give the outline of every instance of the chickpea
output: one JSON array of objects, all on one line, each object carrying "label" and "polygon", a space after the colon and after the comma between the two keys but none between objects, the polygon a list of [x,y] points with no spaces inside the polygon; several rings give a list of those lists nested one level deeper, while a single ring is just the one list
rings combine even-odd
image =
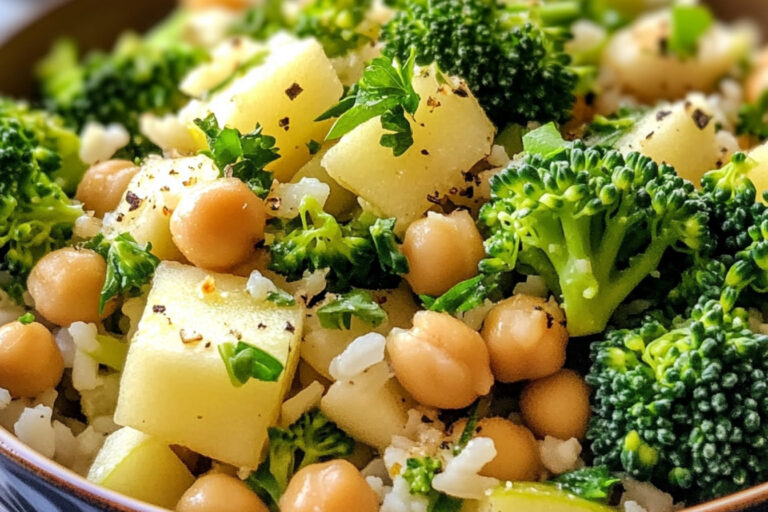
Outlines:
[{"label": "chickpea", "polygon": [[117,305],[116,300],[106,304],[101,317],[98,312],[98,305],[102,288],[106,278],[106,261],[98,254],[91,250],[64,248],[52,252],[41,258],[31,271],[27,283],[28,290],[34,300],[36,310],[49,321],[60,326],[67,326],[78,321],[95,323],[114,312]]},{"label": "chickpea", "polygon": [[464,210],[456,210],[448,216],[430,212],[427,217],[414,221],[407,229],[402,247],[402,251],[409,263],[410,271],[405,277],[416,294],[440,295],[462,280],[469,279],[478,273],[477,265],[485,254],[482,239],[469,213]]},{"label": "chickpea", "polygon": [[579,374],[571,370],[564,369],[553,375],[529,383],[522,391],[520,401],[520,407],[523,418],[526,424],[536,435],[542,438],[548,435],[563,440],[574,438],[582,440],[585,435],[590,414],[589,398],[590,394],[590,388]]},{"label": "chickpea", "polygon": [[488,393],[493,383],[487,348],[480,335],[462,322],[447,314],[421,310],[414,316],[412,329],[405,331],[395,331],[388,339],[387,348],[396,378],[415,399],[424,405],[447,409],[456,409],[468,406],[478,397]]},{"label": "chickpea", "polygon": [[264,204],[241,180],[234,178],[223,178],[210,183],[201,184],[182,198],[171,217],[170,229],[174,243],[186,258],[196,266],[212,270],[226,270],[244,261],[254,254],[256,243],[263,240],[266,217]]},{"label": "chickpea", "polygon": [[94,211],[96,217],[102,218],[105,213],[115,210],[118,206],[130,182],[140,169],[130,161],[126,160],[108,160],[94,165],[86,171],[77,189],[76,199],[83,203],[85,210]]},{"label": "chickpea", "polygon": [[64,366],[62,355],[50,331],[44,326],[39,323],[23,324],[19,322],[12,322],[0,327],[0,387],[8,390],[13,397],[33,398],[58,384],[62,377]]},{"label": "chickpea", "polygon": [[268,508],[255,493],[248,488],[242,481],[235,477],[219,473],[210,473],[199,478],[182,496],[176,506],[176,512],[269,512]]},{"label": "chickpea", "polygon": [[561,368],[565,361],[565,351],[568,339],[564,313],[555,302],[536,297],[520,294],[503,301],[494,307],[487,315],[481,333],[487,344],[494,376],[501,382],[512,382],[543,377],[552,374]]},{"label": "chickpea", "polygon": [[279,508],[281,512],[377,512],[379,508],[378,498],[372,489],[360,473],[350,462],[339,459],[324,463],[310,465],[302,469],[294,475],[279,502]]},{"label": "chickpea", "polygon": [[[482,468],[480,475],[496,478],[503,481],[537,481],[543,469],[536,440],[530,429],[503,418],[495,417],[478,420],[473,437],[483,437],[492,439],[497,453],[496,457]],[[467,419],[462,419],[451,426],[448,437],[453,441],[458,440],[466,427]]]}]

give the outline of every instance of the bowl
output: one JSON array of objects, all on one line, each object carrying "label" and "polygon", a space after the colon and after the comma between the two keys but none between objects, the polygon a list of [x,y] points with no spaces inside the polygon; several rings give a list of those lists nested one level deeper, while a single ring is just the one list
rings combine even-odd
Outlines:
[{"label": "bowl", "polygon": [[[34,90],[33,64],[46,54],[52,42],[62,36],[75,38],[82,50],[110,47],[119,32],[129,29],[141,31],[150,27],[174,7],[176,0],[133,0],[129,2],[105,2],[101,0],[57,0],[40,12],[34,20],[0,41],[0,69],[13,69],[13,73],[0,73],[0,93],[17,96],[29,96]],[[0,510],[7,512],[61,511],[74,512],[159,512],[163,510],[96,485],[68,469],[32,450],[5,429],[0,426]],[[688,508],[682,512],[705,512],[768,511],[768,482],[713,501]],[[768,30],[768,11],[765,7],[765,0],[708,0],[720,17],[727,19],[749,17]]]}]

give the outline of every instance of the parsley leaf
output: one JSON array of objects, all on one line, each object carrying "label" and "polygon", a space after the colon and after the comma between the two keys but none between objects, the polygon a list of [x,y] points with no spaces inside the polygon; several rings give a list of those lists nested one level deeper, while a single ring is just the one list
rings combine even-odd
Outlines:
[{"label": "parsley leaf", "polygon": [[246,35],[256,40],[263,40],[268,38],[275,33],[281,30],[290,27],[283,12],[283,4],[282,0],[266,0],[260,4],[250,9],[232,26],[231,31],[233,35]]},{"label": "parsley leaf", "polygon": [[222,176],[231,176],[240,179],[247,184],[256,195],[263,199],[267,196],[272,184],[272,173],[264,170],[265,166],[279,158],[278,148],[274,148],[275,138],[262,134],[262,127],[258,124],[252,132],[244,135],[234,128],[220,128],[214,114],[210,114],[204,119],[196,119],[195,124],[205,133],[208,143],[209,149],[202,152],[211,158],[219,169]]},{"label": "parsley leaf", "polygon": [[558,487],[570,493],[581,497],[585,499],[602,502],[606,502],[609,497],[614,486],[619,483],[620,479],[616,478],[605,466],[596,466],[570,471],[562,474],[552,479],[551,482],[555,483]]},{"label": "parsley leaf", "polygon": [[699,5],[687,5],[677,4],[672,9],[671,29],[667,47],[668,51],[676,55],[681,58],[686,58],[694,56],[698,50],[698,42],[702,35],[709,29],[713,22],[713,16],[711,12],[707,7]]},{"label": "parsley leaf", "polygon": [[375,327],[387,319],[387,314],[366,290],[355,290],[341,295],[334,300],[318,309],[317,315],[323,327],[329,329],[350,329],[353,316]]},{"label": "parsley leaf", "polygon": [[233,385],[237,387],[242,386],[251,378],[268,382],[276,382],[284,369],[283,364],[272,355],[257,347],[242,342],[234,343],[227,342],[219,345],[218,350],[226,368]]},{"label": "parsley leaf", "polygon": [[273,303],[278,306],[285,307],[292,306],[296,304],[295,298],[290,294],[282,290],[278,290],[276,291],[272,291],[267,294],[267,300]]},{"label": "parsley leaf", "polygon": [[385,56],[374,59],[366,68],[361,79],[338,104],[320,116],[317,120],[322,120],[337,117],[336,121],[327,135],[326,140],[339,138],[370,119],[379,117],[383,129],[393,132],[382,135],[380,142],[382,146],[392,148],[394,156],[401,156],[413,143],[411,126],[406,116],[406,112],[412,118],[418,108],[420,97],[415,91],[412,84],[415,58],[415,53],[411,52],[409,59],[404,64]]},{"label": "parsley leaf", "polygon": [[[622,107],[615,113],[608,117],[596,115],[593,120],[588,126],[584,139],[590,146],[614,146],[621,138],[635,127],[638,121],[644,117],[649,109],[642,107],[633,107],[635,108]],[[663,115],[662,110],[656,115]]]},{"label": "parsley leaf", "polygon": [[18,322],[22,324],[27,325],[35,322],[35,316],[31,312],[27,312],[18,318]]},{"label": "parsley leaf", "polygon": [[160,260],[150,252],[151,243],[143,247],[128,233],[123,233],[112,239],[107,239],[103,235],[99,235],[85,243],[83,247],[94,251],[101,255],[106,261],[107,267],[106,279],[100,295],[99,310],[100,315],[108,301],[119,295],[137,296],[143,292],[144,288],[151,280]]},{"label": "parsley leaf", "polygon": [[553,121],[546,124],[527,133],[522,137],[523,147],[526,152],[536,154],[540,154],[545,156],[562,150],[570,144],[564,140],[560,132],[557,128]]},{"label": "parsley leaf", "polygon": [[407,274],[409,271],[409,265],[406,257],[400,250],[398,246],[398,239],[394,232],[396,221],[395,217],[387,219],[378,219],[370,226],[369,231],[378,256],[379,262],[382,270],[394,274]]},{"label": "parsley leaf", "polygon": [[447,312],[453,314],[466,312],[483,304],[486,299],[499,289],[498,279],[498,274],[493,274],[489,275],[479,274],[473,278],[460,282],[447,291],[442,295],[436,298],[425,295],[420,295],[420,299],[426,308],[432,311],[443,312]]}]

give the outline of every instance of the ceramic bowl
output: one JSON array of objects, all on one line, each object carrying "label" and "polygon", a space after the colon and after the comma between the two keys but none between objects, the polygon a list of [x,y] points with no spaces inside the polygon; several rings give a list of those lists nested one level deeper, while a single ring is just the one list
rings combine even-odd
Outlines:
[{"label": "ceramic bowl", "polygon": [[[39,17],[0,43],[0,75],[0,93],[25,96],[35,89],[31,65],[45,55],[52,41],[62,36],[73,37],[83,49],[109,46],[121,30],[128,29],[142,30],[150,26],[173,8],[176,0],[133,0],[129,2],[115,2],[100,0],[60,0],[42,12]],[[76,474],[30,449],[0,426],[0,509],[4,512],[41,512],[45,511],[88,512],[116,511],[125,512],[160,512],[159,508],[137,501],[93,484]],[[705,512],[768,511],[768,482],[714,501],[686,509],[686,512]],[[749,17],[768,29],[768,0],[710,0],[723,18]]]}]

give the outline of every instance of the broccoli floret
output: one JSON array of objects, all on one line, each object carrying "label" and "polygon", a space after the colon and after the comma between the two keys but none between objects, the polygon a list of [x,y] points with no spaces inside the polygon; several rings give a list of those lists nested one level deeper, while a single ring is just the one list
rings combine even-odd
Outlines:
[{"label": "broccoli floret", "polygon": [[104,306],[113,298],[121,295],[134,296],[141,295],[151,280],[160,260],[150,252],[152,244],[140,245],[128,232],[111,239],[106,238],[102,235],[98,235],[82,245],[96,252],[104,258],[107,264],[106,278],[100,295],[99,306],[99,314],[103,311]]},{"label": "broccoli floret", "polygon": [[160,31],[143,39],[133,35],[123,36],[112,53],[92,52],[79,63],[76,45],[70,40],[60,40],[38,67],[41,91],[47,108],[61,115],[70,126],[80,131],[89,120],[105,124],[118,123],[124,126],[132,136],[130,144],[121,150],[119,156],[132,159],[160,150],[139,132],[139,117],[146,112],[161,114],[177,111],[188,99],[178,88],[180,81],[191,69],[206,58],[205,52],[191,47]]},{"label": "broccoli floret", "polygon": [[407,271],[407,262],[395,243],[397,239],[391,230],[395,223],[380,220],[365,214],[349,223],[340,223],[331,215],[323,211],[318,201],[309,195],[301,201],[298,217],[286,223],[269,226],[270,235],[268,240],[271,256],[270,269],[286,276],[290,282],[302,278],[306,271],[329,269],[327,277],[330,292],[347,292],[353,287],[370,289],[391,288],[396,286],[399,281],[398,272]]},{"label": "broccoli floret", "polygon": [[768,139],[768,91],[766,91],[753,103],[746,103],[741,106],[739,112],[739,120],[736,129],[737,135],[747,135],[761,141]]},{"label": "broccoli floret", "polygon": [[695,307],[690,318],[669,328],[652,321],[635,330],[617,330],[609,333],[605,340],[592,344],[593,365],[586,381],[593,387],[593,412],[587,434],[597,464],[628,473],[640,479],[649,479],[658,486],[682,498],[694,501],[720,496],[768,479],[768,444],[764,441],[768,435],[768,387],[764,382],[768,369],[768,337],[749,331],[746,311],[737,309],[728,314],[717,300]]},{"label": "broccoli floret", "polygon": [[268,428],[269,444],[269,453],[267,459],[247,478],[246,483],[267,501],[276,505],[293,475],[307,465],[331,459],[347,457],[353,452],[354,441],[318,410],[313,410],[303,414],[295,423],[286,428],[272,427]]},{"label": "broccoli floret", "polygon": [[[62,119],[55,115],[43,110],[32,109],[28,104],[5,98],[0,98],[0,117],[17,119],[24,129],[32,133],[38,144],[36,157],[43,171],[68,194],[73,195],[75,190],[87,167],[81,160],[79,155],[80,143],[78,135],[65,127]],[[45,149],[50,153],[44,156]]]},{"label": "broccoli floret", "polygon": [[371,0],[313,0],[304,6],[297,17],[293,31],[300,37],[314,37],[321,43],[327,56],[332,58],[343,55],[369,41],[370,37],[359,31],[358,29],[371,5]]},{"label": "broccoli floret", "polygon": [[569,67],[570,57],[562,50],[569,33],[560,27],[546,27],[542,20],[546,18],[547,4],[522,8],[506,7],[494,0],[406,0],[392,19],[382,28],[382,38],[385,42],[384,52],[403,61],[407,60],[413,48],[416,52],[416,64],[426,65],[436,62],[443,71],[463,78],[491,119],[499,126],[514,123],[525,125],[530,121],[562,121],[568,119],[575,99],[573,93],[578,81],[577,75]]},{"label": "broccoli floret", "polygon": [[438,458],[428,457],[412,458],[407,459],[405,468],[402,474],[403,479],[407,482],[409,493],[411,494],[424,496],[428,502],[427,510],[430,512],[458,512],[462,506],[462,500],[437,491],[432,486],[432,482],[436,474],[440,472],[443,468],[442,462]]},{"label": "broccoli floret", "polygon": [[561,293],[571,335],[580,336],[601,332],[616,308],[644,278],[656,270],[663,255],[670,248],[681,251],[696,252],[704,247],[707,236],[707,216],[705,206],[691,183],[680,178],[670,166],[657,164],[639,153],[622,154],[602,147],[586,148],[580,140],[571,146],[545,155],[527,153],[521,162],[514,162],[491,180],[491,200],[481,209],[480,220],[491,233],[485,244],[489,257],[481,263],[481,269],[487,271],[509,271],[519,262],[547,280],[549,289]]},{"label": "broccoli floret", "polygon": [[0,174],[0,255],[2,259],[0,269],[8,274],[0,282],[0,286],[19,302],[26,287],[26,279],[34,264],[45,254],[66,244],[71,237],[75,219],[84,213],[82,208],[72,203],[64,192],[46,173],[55,171],[61,162],[60,156],[41,144],[35,130],[26,129],[25,124],[16,118],[0,116]]}]

